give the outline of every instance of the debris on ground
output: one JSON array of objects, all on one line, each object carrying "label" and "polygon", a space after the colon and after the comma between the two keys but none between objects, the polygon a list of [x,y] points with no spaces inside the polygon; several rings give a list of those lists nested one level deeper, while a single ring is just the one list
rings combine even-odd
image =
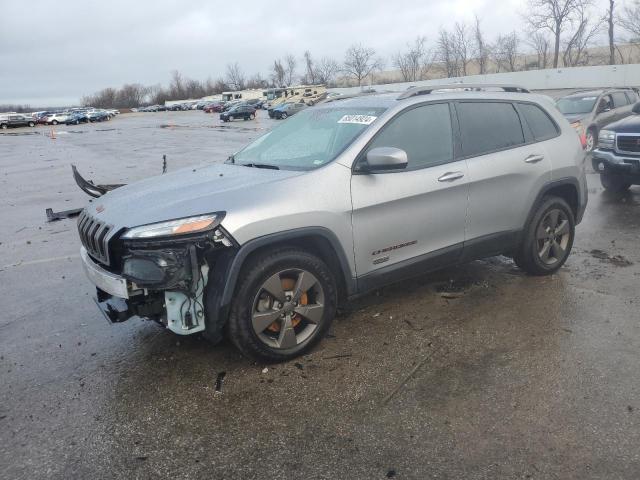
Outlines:
[{"label": "debris on ground", "polygon": [[264,374],[268,373],[269,370],[266,366],[262,371],[263,375]]},{"label": "debris on ground", "polygon": [[352,354],[339,354],[337,355],[322,357],[323,360],[337,359],[342,358],[347,358],[352,356]]},{"label": "debris on ground", "polygon": [[96,198],[101,196],[110,191],[120,187],[124,186],[124,184],[103,184],[105,185],[94,184],[93,181],[89,181],[84,179],[77,170],[76,166],[72,164],[72,169],[73,175],[77,185],[86,193],[91,196]]},{"label": "debris on ground", "polygon": [[46,209],[47,222],[51,222],[59,220],[73,217],[78,216],[82,212],[83,208],[78,208],[54,212],[51,207]]},{"label": "debris on ground", "polygon": [[217,374],[215,385],[215,393],[218,394],[222,394],[222,390],[224,382],[224,379],[227,373],[223,371]]},{"label": "debris on ground", "polygon": [[619,267],[624,267],[629,266],[634,264],[624,257],[620,255],[611,256],[606,252],[602,250],[598,249],[594,249],[589,252],[593,257],[607,262]]},{"label": "debris on ground", "polygon": [[460,292],[440,292],[440,296],[443,298],[448,299],[453,299],[460,298],[464,296],[464,293]]}]

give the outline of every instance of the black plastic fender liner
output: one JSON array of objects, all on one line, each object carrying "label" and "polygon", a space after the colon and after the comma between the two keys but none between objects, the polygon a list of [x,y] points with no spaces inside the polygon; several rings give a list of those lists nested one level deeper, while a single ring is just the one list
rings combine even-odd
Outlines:
[{"label": "black plastic fender liner", "polygon": [[75,182],[84,192],[93,197],[97,198],[114,189],[115,189],[125,185],[123,184],[101,185],[97,185],[90,181],[85,180],[80,174],[74,164],[71,165]]}]

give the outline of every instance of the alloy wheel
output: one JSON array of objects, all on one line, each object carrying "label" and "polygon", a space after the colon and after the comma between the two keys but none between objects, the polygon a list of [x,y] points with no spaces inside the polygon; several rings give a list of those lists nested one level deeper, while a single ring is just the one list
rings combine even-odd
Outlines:
[{"label": "alloy wheel", "polygon": [[317,278],[308,271],[295,269],[278,272],[267,279],[260,288],[253,302],[252,317],[252,323],[253,329],[258,338],[266,345],[276,349],[287,350],[297,347],[311,338],[323,320],[325,299],[323,288]]},{"label": "alloy wheel", "polygon": [[536,231],[536,251],[541,262],[550,267],[565,258],[569,245],[571,234],[570,222],[565,213],[559,209],[550,209],[540,222]]}]

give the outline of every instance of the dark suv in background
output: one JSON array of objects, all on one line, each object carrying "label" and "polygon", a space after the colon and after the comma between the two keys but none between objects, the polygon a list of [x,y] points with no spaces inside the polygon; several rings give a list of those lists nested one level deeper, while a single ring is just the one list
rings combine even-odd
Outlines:
[{"label": "dark suv in background", "polygon": [[564,97],[558,100],[556,106],[578,133],[584,148],[590,153],[596,147],[600,130],[609,124],[630,115],[633,106],[638,100],[638,95],[634,89],[608,89],[578,92]]},{"label": "dark suv in background", "polygon": [[20,114],[0,114],[0,128],[5,129],[12,127],[19,127],[26,126],[33,127],[36,123],[33,117],[28,116]]},{"label": "dark suv in background", "polygon": [[609,125],[599,132],[598,147],[593,153],[592,160],[594,170],[600,173],[601,182],[604,188],[610,191],[619,192],[625,191],[632,185],[640,185],[640,101],[633,106],[632,115]]}]

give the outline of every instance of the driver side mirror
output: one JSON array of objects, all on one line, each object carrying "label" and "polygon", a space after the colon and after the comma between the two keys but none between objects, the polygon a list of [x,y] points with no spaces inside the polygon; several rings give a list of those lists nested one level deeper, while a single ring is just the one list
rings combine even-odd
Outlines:
[{"label": "driver side mirror", "polygon": [[408,157],[406,152],[401,149],[393,147],[376,147],[367,152],[366,157],[366,162],[362,162],[360,170],[366,172],[381,171],[400,170],[406,168],[408,164]]},{"label": "driver side mirror", "polygon": [[602,103],[598,106],[597,113],[604,113],[610,111],[611,109],[608,103]]}]

